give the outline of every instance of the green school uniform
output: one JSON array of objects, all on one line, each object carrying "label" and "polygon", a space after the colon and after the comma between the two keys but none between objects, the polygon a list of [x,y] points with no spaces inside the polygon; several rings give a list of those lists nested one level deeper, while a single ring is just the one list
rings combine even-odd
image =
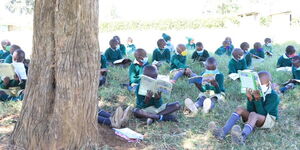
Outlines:
[{"label": "green school uniform", "polygon": [[291,67],[292,65],[292,63],[291,58],[287,57],[286,54],[282,54],[284,55],[280,56],[277,62],[277,66],[278,68],[281,67]]},{"label": "green school uniform", "polygon": [[233,57],[229,62],[228,64],[229,74],[234,73],[238,73],[238,70],[243,70],[247,69],[246,59],[245,61],[245,59],[239,60],[235,60]]},{"label": "green school uniform", "polygon": [[190,43],[186,44],[186,48],[188,51],[192,51],[196,49],[196,44],[188,44]]},{"label": "green school uniform", "polygon": [[101,69],[103,69],[107,68],[107,61],[105,56],[103,55],[101,55],[101,63],[100,61],[101,65]]},{"label": "green school uniform", "polygon": [[183,56],[179,54],[174,54],[171,59],[171,66],[170,68],[171,70],[176,69],[184,69],[189,67],[186,65],[186,56]]},{"label": "green school uniform", "polygon": [[0,50],[0,59],[4,59],[11,54],[10,53],[10,52],[5,50]]},{"label": "green school uniform", "polygon": [[152,62],[155,61],[167,61],[165,62],[170,63],[170,60],[171,54],[169,49],[162,49],[162,50],[158,48],[153,51]]},{"label": "green school uniform", "polygon": [[251,101],[247,100],[247,110],[250,112],[255,112],[261,115],[267,116],[267,114],[271,115],[277,118],[278,120],[278,107],[280,100],[277,94],[274,90],[271,90],[271,92],[265,96],[265,101],[262,96],[259,101],[253,100]]},{"label": "green school uniform", "polygon": [[130,54],[135,52],[136,50],[136,46],[133,44],[127,44],[126,49],[126,51]]},{"label": "green school uniform", "polygon": [[135,59],[134,63],[131,64],[129,68],[129,78],[130,82],[129,80],[130,86],[133,82],[134,83],[138,84],[140,81],[142,73],[143,75],[143,70],[144,66],[149,65],[147,62],[145,65],[140,65]]},{"label": "green school uniform", "polygon": [[126,56],[126,48],[124,44],[120,44],[120,48],[121,54],[122,57]]},{"label": "green school uniform", "polygon": [[[205,92],[209,90],[212,90],[216,93],[214,94],[218,94],[222,92],[225,92],[224,85],[224,77],[223,73],[219,72],[218,72],[215,77],[215,79],[217,82],[219,86],[220,87],[216,87],[211,85],[206,84],[208,85],[202,85],[201,89],[200,90],[201,92]],[[204,73],[201,73],[202,76],[205,72],[202,72]]]},{"label": "green school uniform", "polygon": [[107,61],[112,63],[117,60],[122,59],[121,51],[117,49],[118,50],[113,50],[112,48],[108,48],[105,52],[105,54],[104,54],[106,58]]},{"label": "green school uniform", "polygon": [[246,53],[245,54],[245,58],[247,67],[249,68],[251,66],[252,62],[252,57],[250,53],[248,52]]},{"label": "green school uniform", "polygon": [[220,56],[224,54],[225,54],[229,56],[231,56],[232,50],[233,50],[233,46],[230,46],[226,48],[227,47],[222,46],[216,50],[215,53],[215,54]]},{"label": "green school uniform", "polygon": [[10,54],[5,58],[4,63],[12,63],[13,62],[12,59],[12,55]]},{"label": "green school uniform", "polygon": [[298,70],[294,65],[292,68],[293,79],[295,79],[300,80],[300,67]]},{"label": "green school uniform", "polygon": [[159,108],[163,103],[163,102],[162,98],[158,99],[155,99],[153,96],[151,99],[149,102],[150,103],[145,103],[145,96],[140,95],[138,94],[139,88],[140,85],[138,85],[135,93],[136,95],[136,108],[142,109],[145,108],[152,106],[156,107],[154,108]]},{"label": "green school uniform", "polygon": [[209,54],[207,50],[202,50],[201,53],[197,53],[199,52],[196,50],[195,50],[192,55],[192,59],[195,60],[202,61],[206,61],[206,60],[209,56]]},{"label": "green school uniform", "polygon": [[268,52],[272,52],[273,47],[271,46],[267,46],[265,43],[263,46],[264,51]]},{"label": "green school uniform", "polygon": [[263,50],[251,49],[250,52],[252,54],[260,57],[263,58],[265,57],[265,54]]},{"label": "green school uniform", "polygon": [[19,83],[21,83],[17,80],[10,80],[8,84],[6,86],[3,81],[4,80],[0,80],[0,89],[9,89],[11,87],[15,87],[19,86]]}]

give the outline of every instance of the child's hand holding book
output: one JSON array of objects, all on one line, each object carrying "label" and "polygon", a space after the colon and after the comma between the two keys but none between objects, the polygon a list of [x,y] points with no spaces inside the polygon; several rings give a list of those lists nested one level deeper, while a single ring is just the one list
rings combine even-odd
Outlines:
[{"label": "child's hand holding book", "polygon": [[149,102],[151,99],[153,95],[153,92],[149,90],[147,90],[147,93],[145,97],[145,102],[146,104],[149,103]]},{"label": "child's hand holding book", "polygon": [[154,95],[155,100],[157,100],[161,99],[161,96],[162,92],[158,91],[159,92],[155,93],[155,97]]}]

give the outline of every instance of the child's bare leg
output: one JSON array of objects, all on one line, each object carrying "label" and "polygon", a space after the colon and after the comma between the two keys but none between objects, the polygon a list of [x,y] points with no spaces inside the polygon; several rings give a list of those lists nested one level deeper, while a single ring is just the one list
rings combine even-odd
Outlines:
[{"label": "child's bare leg", "polygon": [[168,103],[165,109],[158,113],[158,115],[165,115],[170,114],[180,109],[180,105],[179,102],[176,102],[172,103]]},{"label": "child's bare leg", "polygon": [[133,110],[133,114],[138,118],[147,118],[156,119],[154,120],[160,119],[160,115],[149,113],[137,108],[136,108],[134,109]]},{"label": "child's bare leg", "polygon": [[250,112],[248,116],[248,119],[246,123],[252,126],[253,127],[258,126],[256,127],[260,127],[264,124],[266,117],[262,115],[258,114],[254,112]]}]

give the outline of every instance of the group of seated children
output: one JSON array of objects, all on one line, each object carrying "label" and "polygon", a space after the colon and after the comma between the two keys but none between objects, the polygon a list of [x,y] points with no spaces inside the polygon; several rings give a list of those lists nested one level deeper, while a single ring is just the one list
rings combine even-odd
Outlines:
[{"label": "group of seated children", "polygon": [[[19,46],[15,45],[10,45],[10,43],[8,40],[4,40],[1,42],[3,50],[1,50],[2,54],[2,59],[4,58],[4,62],[0,64],[1,65],[10,64],[13,66],[15,74],[13,77],[3,76],[1,76],[0,85],[0,99],[1,101],[14,100],[23,100],[23,95],[24,97],[23,90],[25,89],[27,78],[28,67],[24,64],[25,58],[25,53]],[[3,57],[6,55],[6,58]],[[9,69],[11,68],[7,68],[5,69]]]}]

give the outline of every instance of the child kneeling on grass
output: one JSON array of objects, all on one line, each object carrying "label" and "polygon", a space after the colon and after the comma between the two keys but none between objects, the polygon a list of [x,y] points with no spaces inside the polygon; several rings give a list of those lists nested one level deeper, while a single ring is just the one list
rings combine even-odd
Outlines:
[{"label": "child kneeling on grass", "polygon": [[[146,96],[140,95],[138,94],[140,85],[138,85],[136,91],[136,96],[137,98],[136,103],[136,107],[133,111],[134,115],[139,118],[142,118],[147,119],[147,123],[148,125],[152,123],[154,121],[177,121],[175,116],[171,114],[180,109],[180,105],[179,102],[176,102],[163,104],[163,100],[161,96],[161,92],[155,93],[151,91],[147,91],[147,92]],[[152,78],[155,79],[157,78],[158,74],[157,68],[154,66],[149,65],[144,67],[143,72],[144,75]]]},{"label": "child kneeling on grass", "polygon": [[[268,72],[262,71],[258,73],[260,81],[262,85],[262,91],[266,97],[261,97],[260,91],[253,91],[249,89],[246,90],[247,102],[247,109],[239,107],[236,110],[227,121],[225,125],[221,128],[218,128],[214,122],[209,122],[209,128],[212,133],[216,138],[220,140],[224,140],[224,139],[231,129],[231,134],[232,142],[239,145],[244,144],[247,137],[252,132],[255,127],[264,128],[272,128],[275,124],[277,118],[278,120],[278,107],[280,100],[277,94],[271,87],[271,79],[272,81],[271,74]],[[241,118],[246,123],[242,131],[239,125],[235,125]]]},{"label": "child kneeling on grass", "polygon": [[[200,90],[200,93],[195,103],[190,99],[189,98],[185,99],[185,105],[191,112],[196,113],[198,112],[198,108],[202,107],[204,113],[208,113],[212,108],[214,108],[216,102],[220,100],[224,100],[224,91],[225,93],[223,82],[224,84],[224,75],[220,72],[218,71],[217,66],[217,62],[215,58],[214,57],[210,57],[205,61],[205,66],[206,70],[200,75],[204,78],[202,78],[202,82],[201,84],[197,83],[195,83],[196,87]],[[214,78],[208,78],[206,79],[203,77],[208,75]]]},{"label": "child kneeling on grass", "polygon": [[132,112],[132,108],[133,107],[129,106],[123,111],[123,109],[119,106],[114,113],[115,114],[112,114],[103,110],[99,110],[98,113],[98,123],[113,127],[114,128],[118,128],[125,127],[128,122],[129,119]]},{"label": "child kneeling on grass", "polygon": [[171,59],[171,70],[170,74],[171,80],[170,80],[174,85],[178,79],[183,76],[191,77],[196,76],[196,74],[192,72],[192,70],[186,65],[186,61],[187,53],[186,48],[184,44],[178,44],[176,48],[176,54],[173,55]]},{"label": "child kneeling on grass", "polygon": [[289,90],[294,88],[296,84],[298,84],[300,83],[295,80],[300,80],[300,56],[294,56],[292,59],[292,65],[293,63],[292,71],[293,79],[291,79],[286,83],[284,87],[280,88],[280,92],[283,93],[284,93]]}]

